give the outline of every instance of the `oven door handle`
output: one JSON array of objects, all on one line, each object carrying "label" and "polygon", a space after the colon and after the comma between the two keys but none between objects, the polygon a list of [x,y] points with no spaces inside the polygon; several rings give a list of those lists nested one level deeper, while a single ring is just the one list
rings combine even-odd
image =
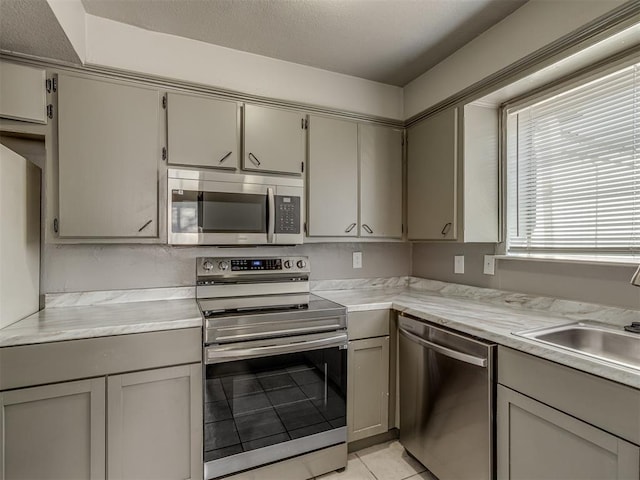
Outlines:
[{"label": "oven door handle", "polygon": [[338,334],[309,340],[305,340],[293,343],[289,341],[283,344],[276,344],[246,348],[246,346],[211,346],[205,348],[205,364],[213,364],[269,356],[291,353],[301,352],[323,348],[328,348],[346,346],[348,338],[346,333]]},{"label": "oven door handle", "polygon": [[267,187],[268,206],[268,210],[267,221],[268,225],[267,238],[267,243],[274,243],[275,225],[276,216],[275,207],[275,202],[274,191],[272,187]]}]

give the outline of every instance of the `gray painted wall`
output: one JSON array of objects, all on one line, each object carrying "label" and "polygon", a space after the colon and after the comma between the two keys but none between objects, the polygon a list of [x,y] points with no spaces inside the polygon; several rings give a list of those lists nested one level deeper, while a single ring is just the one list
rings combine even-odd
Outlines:
[{"label": "gray painted wall", "polygon": [[[636,309],[640,308],[640,289],[629,284],[630,279],[635,270],[634,266],[603,264],[586,264],[523,260],[497,260],[495,276],[483,275],[483,258],[485,254],[494,254],[494,244],[413,244],[412,275],[444,281],[497,289],[563,298],[567,299]],[[453,274],[454,255],[465,255],[465,274]]]},{"label": "gray painted wall", "polygon": [[[42,278],[42,293],[184,286],[193,285],[195,278],[195,256],[210,256],[308,255],[310,259],[312,280],[401,276],[409,275],[411,268],[411,245],[406,243],[322,243],[288,247],[237,248],[194,247],[178,247],[151,245],[45,245]],[[363,269],[352,269],[352,254],[355,250],[363,252]]]}]

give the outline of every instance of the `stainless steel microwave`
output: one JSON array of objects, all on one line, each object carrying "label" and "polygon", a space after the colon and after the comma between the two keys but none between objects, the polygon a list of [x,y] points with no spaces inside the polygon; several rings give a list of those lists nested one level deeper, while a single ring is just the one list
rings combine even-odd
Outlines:
[{"label": "stainless steel microwave", "polygon": [[304,195],[302,179],[240,174],[202,170],[168,169],[168,243],[175,245],[284,245],[301,244],[303,240],[302,216]]}]

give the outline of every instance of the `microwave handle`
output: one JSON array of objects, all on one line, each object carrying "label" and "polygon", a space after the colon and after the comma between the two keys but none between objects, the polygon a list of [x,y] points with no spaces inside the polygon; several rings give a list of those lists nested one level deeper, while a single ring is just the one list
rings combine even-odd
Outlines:
[{"label": "microwave handle", "polygon": [[268,226],[267,235],[267,243],[274,243],[275,223],[276,212],[275,211],[275,201],[274,192],[272,187],[267,188],[268,205],[267,222]]}]

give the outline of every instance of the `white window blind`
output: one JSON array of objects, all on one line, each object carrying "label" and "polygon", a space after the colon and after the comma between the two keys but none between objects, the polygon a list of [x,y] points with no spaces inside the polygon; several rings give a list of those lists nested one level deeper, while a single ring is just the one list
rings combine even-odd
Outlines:
[{"label": "white window blind", "polygon": [[640,255],[640,62],[509,114],[507,119],[507,248],[509,253],[561,253],[619,255]]}]

